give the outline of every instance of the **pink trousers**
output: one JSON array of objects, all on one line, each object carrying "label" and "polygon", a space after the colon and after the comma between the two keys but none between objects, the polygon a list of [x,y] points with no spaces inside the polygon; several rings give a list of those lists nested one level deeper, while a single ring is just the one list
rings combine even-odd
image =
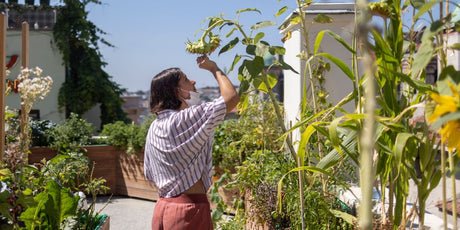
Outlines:
[{"label": "pink trousers", "polygon": [[152,220],[152,230],[212,230],[213,228],[210,209],[210,204],[205,194],[183,194],[172,198],[160,198],[155,207]]}]

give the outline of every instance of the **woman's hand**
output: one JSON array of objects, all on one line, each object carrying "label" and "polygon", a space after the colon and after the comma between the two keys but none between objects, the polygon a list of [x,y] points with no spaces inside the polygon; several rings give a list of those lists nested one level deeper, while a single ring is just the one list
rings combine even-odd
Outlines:
[{"label": "woman's hand", "polygon": [[208,58],[206,55],[205,55],[198,57],[196,60],[199,67],[200,68],[207,70],[213,73],[214,73],[219,69],[216,63]]}]

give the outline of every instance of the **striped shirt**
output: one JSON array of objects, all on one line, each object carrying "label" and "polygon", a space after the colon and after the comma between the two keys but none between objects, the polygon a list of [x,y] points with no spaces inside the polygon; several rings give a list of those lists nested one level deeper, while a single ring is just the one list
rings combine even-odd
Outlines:
[{"label": "striped shirt", "polygon": [[212,154],[211,154],[214,131],[215,127],[223,121],[226,113],[226,105],[222,96],[213,101],[190,107],[183,110],[164,110],[159,113],[156,120],[152,123],[149,129],[146,140],[144,158],[144,173],[147,179],[153,182],[158,189],[160,197],[173,197],[181,194],[201,179],[207,191],[211,185]]}]

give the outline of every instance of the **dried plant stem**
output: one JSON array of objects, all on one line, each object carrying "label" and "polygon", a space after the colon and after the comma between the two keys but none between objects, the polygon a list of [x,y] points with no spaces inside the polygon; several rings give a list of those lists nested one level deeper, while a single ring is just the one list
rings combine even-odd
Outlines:
[{"label": "dried plant stem", "polygon": [[457,220],[457,205],[456,186],[456,172],[453,153],[452,151],[449,151],[448,154],[449,159],[450,175],[452,186],[452,204],[451,209],[452,207],[453,225],[453,229],[458,229]]},{"label": "dried plant stem", "polygon": [[441,144],[441,166],[442,184],[442,214],[444,225],[444,229],[447,229],[448,222],[447,221],[447,214],[446,205],[447,201],[446,196],[446,169],[445,167],[446,163],[444,146],[445,145]]},{"label": "dried plant stem", "polygon": [[357,4],[359,12],[358,21],[358,28],[357,35],[362,48],[364,70],[366,79],[364,93],[365,98],[364,105],[366,115],[361,132],[360,143],[361,150],[360,157],[360,183],[362,194],[359,213],[359,228],[365,230],[372,229],[373,216],[372,213],[372,193],[374,177],[373,172],[374,135],[375,129],[375,109],[376,103],[375,98],[374,71],[373,60],[369,52],[368,33],[369,29],[368,26],[369,20],[366,0],[358,0]]}]

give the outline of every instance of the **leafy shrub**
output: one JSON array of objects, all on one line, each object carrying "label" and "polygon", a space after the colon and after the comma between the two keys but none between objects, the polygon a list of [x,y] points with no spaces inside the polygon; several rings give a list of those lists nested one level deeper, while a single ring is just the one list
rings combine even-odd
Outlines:
[{"label": "leafy shrub", "polygon": [[273,105],[270,103],[254,97],[252,104],[242,113],[238,119],[234,120],[227,120],[217,127],[214,137],[213,152],[213,164],[217,174],[226,173],[235,173],[235,165],[240,165],[253,153],[258,150],[265,150],[277,152],[281,150],[282,142],[279,137],[283,134],[277,123]]},{"label": "leafy shrub", "polygon": [[139,126],[133,123],[127,124],[121,121],[118,121],[114,123],[104,125],[101,135],[107,136],[107,140],[108,144],[112,145],[120,149],[124,150],[129,154],[140,152],[143,148],[145,144],[145,139],[149,128],[151,123],[156,117],[152,116]]},{"label": "leafy shrub", "polygon": [[31,122],[30,120],[30,125],[32,132],[31,131],[32,146],[48,146],[50,145],[49,141],[48,132],[53,129],[56,125],[56,124],[48,120],[43,120],[35,121],[37,120],[32,120]]},{"label": "leafy shrub", "polygon": [[58,125],[53,129],[49,130],[48,134],[50,138],[50,147],[61,152],[67,152],[72,151],[90,143],[90,139],[92,135],[94,128],[92,125],[83,119],[79,118],[77,114],[72,113],[68,119],[63,123]]},{"label": "leafy shrub", "polygon": [[83,152],[68,152],[64,154],[59,154],[47,162],[46,163],[43,168],[43,172],[45,176],[57,181],[62,185],[69,188],[73,191],[77,191],[80,189],[80,185],[88,179],[90,171],[90,163],[88,159]]}]

